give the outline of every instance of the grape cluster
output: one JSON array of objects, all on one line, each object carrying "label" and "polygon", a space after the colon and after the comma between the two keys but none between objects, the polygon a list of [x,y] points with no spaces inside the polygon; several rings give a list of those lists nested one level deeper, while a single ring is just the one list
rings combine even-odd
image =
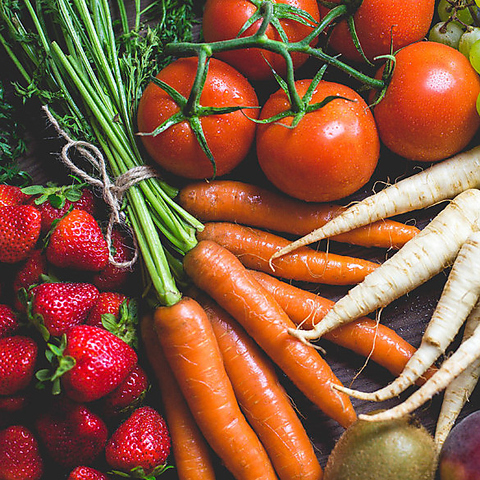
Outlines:
[{"label": "grape cluster", "polygon": [[[439,20],[430,30],[429,35],[429,40],[445,44],[457,49],[467,57],[475,70],[480,74],[480,0],[440,0],[437,6],[437,12]],[[477,109],[480,115],[480,95],[477,101]]]}]

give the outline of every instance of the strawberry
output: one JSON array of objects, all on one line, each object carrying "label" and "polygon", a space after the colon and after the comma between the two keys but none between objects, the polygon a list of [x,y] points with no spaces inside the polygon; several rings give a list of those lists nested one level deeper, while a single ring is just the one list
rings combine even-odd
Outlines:
[{"label": "strawberry", "polygon": [[95,198],[92,191],[79,185],[70,185],[67,186],[44,188],[40,195],[35,202],[42,215],[42,232],[48,232],[52,227],[55,221],[60,219],[70,210],[74,208],[88,212],[93,217],[96,213],[96,205]]},{"label": "strawberry", "polygon": [[90,311],[86,322],[86,324],[104,328],[102,321],[103,315],[113,315],[116,320],[120,315],[121,306],[124,302],[128,305],[129,298],[124,294],[116,292],[100,292],[97,301]]},{"label": "strawberry", "polygon": [[11,307],[7,306],[9,305],[0,304],[0,338],[8,336],[14,334],[19,327],[19,320],[16,314]]},{"label": "strawberry", "polygon": [[94,468],[86,466],[77,466],[69,475],[67,480],[109,480],[109,477],[105,474]]},{"label": "strawberry", "polygon": [[92,215],[82,210],[74,209],[58,222],[52,232],[46,250],[47,260],[54,265],[59,267],[90,271],[99,271],[106,267],[109,253],[107,243],[98,223]]},{"label": "strawberry", "polygon": [[126,421],[119,426],[109,439],[105,448],[105,454],[107,462],[113,469],[126,473],[131,473],[134,469],[136,476],[147,475],[153,478],[166,468],[165,464],[171,448],[171,442],[168,430],[164,419],[156,410],[148,406],[144,406],[135,410]]},{"label": "strawberry", "polygon": [[50,335],[59,336],[65,333],[74,326],[81,324],[85,322],[90,311],[97,301],[99,294],[98,290],[94,285],[87,283],[68,283],[59,282],[55,283],[44,283],[36,286],[30,291],[31,304],[29,307],[29,318],[42,332],[47,340]]},{"label": "strawberry", "polygon": [[34,249],[16,272],[13,279],[13,291],[15,296],[14,305],[17,310],[23,312],[25,308],[20,300],[19,295],[21,289],[25,289],[27,290],[32,286],[40,282],[42,275],[47,275],[47,261],[44,252],[40,249]]},{"label": "strawberry", "polygon": [[35,246],[40,234],[41,218],[41,214],[34,206],[28,205],[13,205],[0,207],[0,262],[9,263],[15,263],[26,259]]},{"label": "strawberry", "polygon": [[28,404],[29,400],[26,395],[14,395],[10,396],[0,396],[0,411],[12,413],[24,410]]},{"label": "strawberry", "polygon": [[131,371],[136,364],[138,359],[135,350],[118,337],[104,329],[88,325],[81,325],[71,328],[65,335],[65,343],[54,351],[58,350],[58,357],[59,362],[58,371],[50,376],[45,372],[39,372],[41,379],[55,380],[60,374],[61,384],[67,396],[79,402],[87,402],[100,399],[118,387]]},{"label": "strawberry", "polygon": [[32,338],[21,335],[6,337],[0,339],[0,395],[12,395],[27,387],[32,380],[36,363],[38,350],[37,344]]},{"label": "strawberry", "polygon": [[74,402],[64,397],[60,397],[53,402],[48,409],[41,412],[36,419],[35,424],[39,439],[51,458],[61,466],[70,468],[85,464],[89,464],[95,461],[103,450],[108,437],[108,431],[104,421],[84,404]]},{"label": "strawberry", "polygon": [[14,423],[23,421],[26,415],[31,413],[31,396],[23,392],[22,393],[9,396],[0,396],[0,428],[6,426],[14,424]]},{"label": "strawberry", "polygon": [[137,325],[138,327],[137,305],[135,301],[120,293],[114,292],[101,292],[96,303],[91,310],[85,324],[94,325],[106,329],[122,339],[134,348],[138,348]]},{"label": "strawberry", "polygon": [[29,195],[23,193],[21,188],[17,186],[13,186],[4,184],[0,184],[0,207],[12,205],[20,205],[25,203],[30,199]]},{"label": "strawberry", "polygon": [[137,364],[123,382],[113,391],[104,397],[102,414],[106,417],[111,418],[128,411],[139,405],[142,401],[149,387],[149,381],[146,373],[142,367]]},{"label": "strawberry", "polygon": [[[124,268],[118,267],[109,262],[104,269],[94,275],[92,281],[101,291],[118,291],[124,288],[132,274],[133,267]],[[119,263],[124,263],[133,259],[133,250],[131,238],[125,233],[117,229],[113,229],[111,236],[111,244],[113,259]]]},{"label": "strawberry", "polygon": [[32,432],[24,426],[20,425],[14,425],[0,431],[0,478],[3,480],[39,480],[43,474],[43,460],[40,454],[38,441]]}]

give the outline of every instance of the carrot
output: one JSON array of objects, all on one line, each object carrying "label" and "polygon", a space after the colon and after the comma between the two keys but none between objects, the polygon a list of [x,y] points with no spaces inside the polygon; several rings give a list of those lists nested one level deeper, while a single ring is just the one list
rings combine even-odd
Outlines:
[{"label": "carrot", "polygon": [[[435,442],[440,449],[464,406],[477,384],[480,376],[480,358],[476,360],[450,383],[446,389],[444,395],[441,410],[437,422],[435,433]],[[469,338],[480,324],[480,301],[476,305],[467,319],[463,336],[463,340]]]},{"label": "carrot", "polygon": [[394,184],[350,207],[322,227],[291,243],[285,248],[275,253],[274,257],[279,257],[298,248],[323,239],[336,236],[371,223],[397,215],[433,205],[443,200],[452,198],[469,189],[480,187],[480,146],[465,152],[460,153],[423,171]]},{"label": "carrot", "polygon": [[417,287],[450,265],[471,233],[479,228],[480,214],[478,207],[480,200],[480,190],[468,190],[458,196],[443,210],[415,237],[367,277],[363,282],[349,290],[347,294],[335,303],[333,307],[313,329],[307,330],[291,329],[290,333],[304,341],[318,339],[324,334],[386,305]]},{"label": "carrot", "polygon": [[[414,353],[416,349],[390,328],[366,317],[362,317],[351,323],[338,328],[326,334],[325,339],[355,352],[370,359],[384,367],[394,375],[398,376]],[[294,323],[302,328],[313,328],[316,323],[320,321],[333,306],[334,301],[322,297],[313,293],[283,282],[264,273],[251,271],[252,275],[264,288],[270,292]],[[433,374],[433,370],[424,375],[418,382],[422,383]]]},{"label": "carrot", "polygon": [[248,424],[239,407],[231,384],[224,367],[220,351],[210,322],[203,308],[194,300],[184,296],[180,301],[172,306],[164,306],[156,308],[154,316],[154,326],[164,353],[182,392],[199,427],[209,444],[221,459],[229,471],[239,480],[276,479],[276,474],[265,450],[253,430]]},{"label": "carrot", "polygon": [[[198,182],[187,185],[180,190],[177,200],[184,209],[203,222],[222,221],[237,223],[268,230],[296,235],[304,235],[320,227],[345,210],[341,205],[317,203],[308,203],[253,185],[241,182],[228,180],[217,180],[209,182]],[[377,222],[331,238],[336,241],[368,247],[399,248],[419,232],[417,227],[390,220]]]},{"label": "carrot", "polygon": [[343,426],[348,426],[357,418],[349,398],[332,389],[332,385],[340,385],[340,381],[335,376],[329,366],[315,349],[311,348],[288,334],[289,329],[294,327],[293,323],[270,294],[256,281],[250,273],[234,255],[226,249],[212,241],[202,240],[184,256],[184,269],[195,285],[207,293],[240,323],[266,353],[304,394],[325,413]]},{"label": "carrot", "polygon": [[213,240],[236,255],[246,267],[272,274],[286,279],[335,285],[349,285],[358,283],[379,266],[376,262],[314,250],[308,247],[302,248],[291,254],[282,257],[270,264],[269,260],[273,253],[289,243],[287,239],[264,231],[227,222],[213,222],[204,224],[204,230],[196,235],[198,240]]},{"label": "carrot", "polygon": [[395,419],[411,413],[444,389],[470,365],[480,358],[480,350],[478,347],[480,340],[480,328],[476,328],[472,335],[462,343],[456,351],[445,361],[437,372],[421,387],[408,397],[405,401],[394,407],[371,415],[360,415],[359,418],[369,421],[382,421]]},{"label": "carrot", "polygon": [[161,396],[172,444],[172,451],[179,480],[214,480],[216,477],[210,449],[198,427],[183,396],[164,356],[154,328],[152,315],[147,315],[142,318],[140,325],[141,336],[148,361],[152,368],[160,389]]},{"label": "carrot", "polygon": [[408,362],[402,373],[390,385],[371,393],[360,392],[353,390],[343,390],[348,394],[365,400],[382,401],[399,395],[415,382],[440,356],[444,354],[480,297],[480,278],[478,274],[480,270],[480,232],[474,232],[462,246],[454,263],[447,281],[418,349]]},{"label": "carrot", "polygon": [[222,355],[227,373],[232,383],[238,401],[249,422],[265,447],[280,479],[289,480],[318,480],[322,478],[322,471],[311,442],[286,393],[279,381],[274,366],[270,360],[245,331],[229,314],[208,297],[200,292],[194,294],[194,298],[202,305],[211,321]]}]

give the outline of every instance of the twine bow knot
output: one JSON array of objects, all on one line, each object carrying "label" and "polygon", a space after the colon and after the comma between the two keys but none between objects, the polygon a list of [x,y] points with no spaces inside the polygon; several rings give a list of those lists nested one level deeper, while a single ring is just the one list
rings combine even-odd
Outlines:
[{"label": "twine bow knot", "polygon": [[[89,184],[100,189],[104,200],[110,209],[110,213],[105,235],[109,250],[109,262],[114,266],[120,268],[130,268],[138,260],[138,247],[133,234],[134,246],[134,255],[131,260],[124,262],[117,262],[113,257],[111,249],[112,241],[112,231],[115,224],[125,226],[126,217],[122,211],[123,199],[124,195],[128,189],[141,181],[149,178],[158,177],[158,174],[154,168],[146,165],[134,167],[119,176],[112,182],[108,173],[106,163],[103,155],[99,148],[89,142],[78,140],[73,140],[61,127],[47,106],[42,106],[47,117],[59,134],[65,139],[66,143],[63,147],[61,153],[62,162],[76,175]],[[98,171],[99,177],[90,176],[85,170],[80,168],[71,160],[69,152],[73,148]]]}]

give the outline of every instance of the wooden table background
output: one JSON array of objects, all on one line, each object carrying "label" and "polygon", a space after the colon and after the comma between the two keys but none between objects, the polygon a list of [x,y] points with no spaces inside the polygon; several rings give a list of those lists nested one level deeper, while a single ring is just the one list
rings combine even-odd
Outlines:
[{"label": "wooden table background", "polygon": [[[19,105],[21,116],[27,127],[29,149],[27,154],[20,159],[20,165],[30,173],[37,184],[49,181],[64,182],[68,173],[56,157],[61,147],[61,142],[46,122],[45,118],[36,102],[32,101],[23,106]],[[406,296],[385,307],[381,313],[381,322],[397,331],[401,336],[415,346],[419,345],[420,339],[434,309],[446,279],[446,272],[437,276]],[[322,340],[321,345],[325,348],[327,360],[338,377],[344,384],[361,390],[370,391],[381,387],[392,381],[392,376],[382,368],[347,350]],[[321,464],[325,466],[327,457],[343,430],[315,407],[280,373],[283,382],[299,411],[306,428],[316,448]],[[369,183],[360,191],[341,203],[360,199],[379,189],[386,183],[392,183],[397,179],[413,173],[424,166],[408,162],[383,150],[378,167]],[[253,153],[228,177],[269,186],[259,168]],[[381,261],[393,253],[378,249],[369,249],[330,242],[330,251]],[[423,425],[433,434],[442,396],[438,395],[416,412]],[[422,229],[442,207],[438,206],[398,217],[400,221],[412,222]],[[398,399],[377,404],[353,399],[353,403],[358,413],[365,412],[394,405],[411,393],[412,388]],[[317,285],[302,285],[334,300],[345,294],[348,288]],[[480,393],[477,388],[464,409],[461,418],[480,407]],[[308,76],[309,69],[316,67],[311,62],[302,70],[303,76]],[[162,478],[175,478],[175,474],[171,471]],[[11,72],[7,71],[2,75],[7,81]],[[263,90],[263,98],[271,91]],[[224,472],[220,478],[227,478],[228,474]],[[180,187],[183,181],[175,179]]]}]

